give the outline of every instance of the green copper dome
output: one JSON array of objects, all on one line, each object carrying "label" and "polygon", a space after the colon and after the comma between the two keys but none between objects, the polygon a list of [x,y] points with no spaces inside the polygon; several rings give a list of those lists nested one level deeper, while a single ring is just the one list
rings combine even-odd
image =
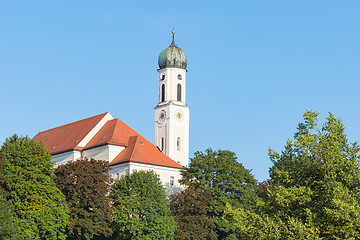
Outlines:
[{"label": "green copper dome", "polygon": [[174,67],[179,68],[186,69],[187,64],[187,60],[185,54],[180,48],[175,45],[174,38],[174,30],[173,33],[173,40],[170,46],[162,51],[159,56],[158,61],[159,68],[162,69],[168,67]]}]

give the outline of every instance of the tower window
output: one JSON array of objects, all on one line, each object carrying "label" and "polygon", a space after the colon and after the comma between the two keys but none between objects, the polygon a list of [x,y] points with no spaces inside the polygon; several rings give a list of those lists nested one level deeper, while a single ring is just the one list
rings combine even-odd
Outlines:
[{"label": "tower window", "polygon": [[181,84],[178,84],[177,87],[177,101],[181,101]]},{"label": "tower window", "polygon": [[161,138],[161,150],[163,153],[164,149],[164,138]]},{"label": "tower window", "polygon": [[164,102],[165,100],[165,84],[162,84],[161,91],[161,102]]},{"label": "tower window", "polygon": [[177,139],[177,151],[181,151],[181,140],[179,136]]}]

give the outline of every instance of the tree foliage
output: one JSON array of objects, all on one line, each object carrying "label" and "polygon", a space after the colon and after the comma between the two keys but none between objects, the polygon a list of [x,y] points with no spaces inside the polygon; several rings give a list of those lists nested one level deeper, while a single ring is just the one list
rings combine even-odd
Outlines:
[{"label": "tree foliage", "polygon": [[309,111],[304,113],[304,123],[299,124],[293,140],[288,140],[281,154],[269,149],[270,158],[274,164],[270,170],[271,181],[269,185],[263,184],[260,194],[264,202],[259,202],[258,212],[249,214],[242,209],[227,209],[226,219],[234,224],[239,235],[247,240],[250,234],[257,239],[360,239],[359,188],[360,184],[359,147],[357,143],[349,143],[345,134],[342,122],[330,113],[320,130],[317,126],[317,113]]},{"label": "tree foliage", "polygon": [[210,205],[213,200],[213,196],[211,194],[209,190],[196,189],[193,187],[189,187],[184,190],[175,194],[170,196],[170,209],[174,217],[177,224],[177,229],[175,233],[175,239],[217,239],[218,235],[217,237],[214,221],[211,221],[212,215],[208,209]]},{"label": "tree foliage", "polygon": [[274,183],[274,189],[270,191],[266,212],[281,212],[280,218],[292,217],[304,222],[312,218],[314,226],[319,230],[319,236],[328,239],[360,239],[360,231],[359,195],[360,187],[359,148],[357,143],[349,143],[344,131],[344,127],[341,120],[336,118],[330,113],[321,129],[317,129],[317,113],[309,111],[304,113],[304,123],[299,124],[293,140],[288,140],[283,151],[279,154],[270,149],[269,155],[274,164],[270,171],[270,176]]},{"label": "tree foliage", "polygon": [[216,224],[217,232],[219,239],[236,239],[233,226],[222,219],[224,213],[226,202],[229,202],[231,205],[247,209],[254,209],[257,199],[255,191],[256,185],[256,181],[249,170],[245,169],[241,163],[237,162],[237,158],[233,152],[224,150],[214,151],[212,149],[208,149],[204,152],[196,152],[194,157],[191,160],[190,166],[182,171],[183,178],[180,182],[188,186],[192,186],[198,189],[206,189],[210,191],[214,198],[209,207],[209,211],[214,215],[213,222]]},{"label": "tree foliage", "polygon": [[19,225],[18,227],[17,220],[13,211],[13,206],[11,202],[7,201],[2,192],[0,192],[0,240],[20,240],[24,239],[21,235]]},{"label": "tree foliage", "polygon": [[0,157],[3,162],[2,176],[0,184],[6,193],[7,200],[13,204],[16,221],[19,225],[21,233],[26,239],[65,239],[65,228],[69,220],[68,209],[65,203],[65,199],[60,190],[56,187],[53,166],[49,152],[44,145],[26,137],[19,137],[15,135],[6,140],[1,149],[1,153]]},{"label": "tree foliage", "polygon": [[92,159],[89,160],[85,158],[63,164],[56,168],[57,184],[58,188],[62,191],[66,198],[70,211],[70,222],[68,226],[68,233],[71,238],[78,239],[90,239],[95,235],[111,236],[112,232],[110,225],[112,217],[111,200],[109,196],[107,195],[110,189],[111,179],[109,173],[109,166],[107,161],[100,161]]},{"label": "tree foliage", "polygon": [[235,153],[225,150],[214,151],[211,149],[207,149],[204,153],[200,151],[196,152],[191,160],[190,166],[182,171],[183,180],[179,181],[183,184],[197,188],[204,189],[209,189],[217,197],[223,197],[233,205],[240,206],[251,209],[256,201],[256,195],[254,191],[256,187],[256,181],[251,173],[251,171],[244,168],[242,164],[238,162]]},{"label": "tree foliage", "polygon": [[115,181],[110,194],[113,200],[113,205],[115,213],[114,222],[114,239],[173,239],[175,228],[175,222],[168,207],[165,192],[159,180],[154,172],[135,171],[130,175],[122,176],[120,180]]},{"label": "tree foliage", "polygon": [[236,208],[227,203],[227,207],[225,211],[224,219],[235,226],[237,238],[246,240],[250,239],[263,240],[283,240],[281,239],[294,240],[303,239],[316,240],[321,239],[318,234],[317,229],[312,224],[312,222],[306,222],[305,224],[295,218],[289,217],[285,218],[279,218],[272,215],[268,215],[263,212],[259,214],[242,208]]}]

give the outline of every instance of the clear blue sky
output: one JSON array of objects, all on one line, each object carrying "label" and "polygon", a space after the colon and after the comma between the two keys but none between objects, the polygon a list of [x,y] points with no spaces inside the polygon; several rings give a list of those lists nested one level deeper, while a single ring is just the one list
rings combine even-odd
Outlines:
[{"label": "clear blue sky", "polygon": [[253,173],[258,180],[267,180],[270,163],[267,153],[269,146],[280,152],[287,138],[292,137],[305,109],[319,111],[322,121],[330,111],[343,120],[350,141],[358,141],[360,136],[360,0],[334,1],[328,0],[274,1],[198,1],[24,1],[0,1],[0,142],[15,133],[33,137],[37,132],[109,111],[115,117],[119,118],[152,142],[154,137],[154,111],[158,98],[158,85],[157,60],[159,53],[171,43],[172,22],[175,21],[177,45],[183,49],[188,59],[187,90],[187,103],[190,107],[190,154],[207,148],[232,150],[236,153],[240,162]]}]

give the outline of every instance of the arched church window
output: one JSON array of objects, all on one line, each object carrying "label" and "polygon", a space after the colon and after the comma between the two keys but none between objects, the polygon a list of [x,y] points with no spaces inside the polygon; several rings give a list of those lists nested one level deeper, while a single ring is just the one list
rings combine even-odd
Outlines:
[{"label": "arched church window", "polygon": [[165,84],[162,84],[161,91],[161,102],[164,102],[165,100]]},{"label": "arched church window", "polygon": [[161,150],[163,153],[164,149],[164,138],[161,138]]},{"label": "arched church window", "polygon": [[179,136],[177,139],[177,151],[181,151],[181,140]]},{"label": "arched church window", "polygon": [[181,84],[178,84],[177,87],[177,101],[181,101]]}]

